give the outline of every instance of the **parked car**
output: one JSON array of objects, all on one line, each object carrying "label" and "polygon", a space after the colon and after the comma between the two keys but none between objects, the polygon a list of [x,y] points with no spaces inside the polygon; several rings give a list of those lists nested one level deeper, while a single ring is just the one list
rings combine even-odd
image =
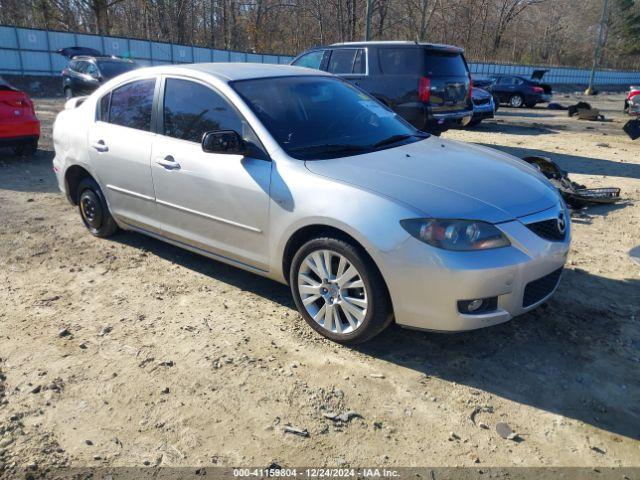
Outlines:
[{"label": "parked car", "polygon": [[40,134],[40,123],[35,112],[34,104],[27,94],[14,87],[0,77],[0,147],[8,147],[13,148],[16,155],[30,155],[36,152]]},{"label": "parked car", "polygon": [[478,125],[485,119],[494,118],[495,109],[496,109],[492,94],[487,91],[480,88],[475,88],[475,84],[472,92],[473,114],[471,121],[467,124],[470,128]]},{"label": "parked car", "polygon": [[472,75],[473,86],[475,91],[476,88],[484,90],[492,94],[494,103],[494,113],[498,111],[500,103],[499,99],[496,94],[493,93],[493,86],[496,80],[488,77],[477,75]]},{"label": "parked car", "polygon": [[133,62],[115,57],[87,56],[75,56],[70,61],[67,67],[62,71],[63,89],[64,95],[66,99],[81,95],[86,95],[92,92],[105,82],[123,73],[139,68],[139,66]]},{"label": "parked car", "polygon": [[376,41],[335,44],[305,52],[294,59],[292,65],[318,69],[339,75],[375,97],[407,120],[418,129],[438,134],[450,127],[465,124],[470,120],[473,110],[471,99],[472,88],[469,71],[461,49],[453,46],[411,42]]},{"label": "parked car", "polygon": [[533,108],[539,103],[543,103],[551,101],[552,97],[552,87],[547,84],[539,83],[544,76],[546,70],[535,70],[530,79],[521,76],[511,75],[495,75],[492,87],[492,92],[499,101],[499,103],[505,103],[512,107],[517,108],[524,106],[529,108]]},{"label": "parked car", "polygon": [[61,48],[55,52],[70,59],[76,56],[84,55],[85,56],[90,56],[99,57],[103,56],[101,52],[93,48],[76,46]]},{"label": "parked car", "polygon": [[630,115],[640,115],[640,86],[631,86],[629,91],[625,99],[624,112]]},{"label": "parked car", "polygon": [[56,153],[53,164],[60,188],[78,208],[83,222],[93,235],[106,238],[119,228],[139,232],[289,285],[298,310],[311,327],[332,340],[344,343],[363,342],[380,332],[393,320],[406,327],[446,331],[468,330],[498,324],[538,306],[552,295],[558,284],[570,243],[569,213],[558,192],[538,170],[512,156],[480,146],[444,140],[419,131],[373,97],[336,76],[301,68],[276,65],[219,63],[145,68],[116,77],[81,102],[72,100],[56,119],[52,137]]}]

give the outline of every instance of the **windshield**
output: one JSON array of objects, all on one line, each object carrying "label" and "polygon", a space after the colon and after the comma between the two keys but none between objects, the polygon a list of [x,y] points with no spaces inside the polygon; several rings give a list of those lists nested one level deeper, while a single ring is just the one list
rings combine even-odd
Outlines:
[{"label": "windshield", "polygon": [[420,140],[428,135],[418,131],[378,101],[344,81],[333,77],[310,76],[244,80],[233,82],[232,86],[239,93],[276,140],[288,154],[295,158],[306,160],[332,158],[359,154]]},{"label": "windshield", "polygon": [[98,61],[98,66],[101,72],[103,77],[108,78],[112,78],[123,73],[133,70],[137,68],[136,64],[127,62],[119,61]]}]

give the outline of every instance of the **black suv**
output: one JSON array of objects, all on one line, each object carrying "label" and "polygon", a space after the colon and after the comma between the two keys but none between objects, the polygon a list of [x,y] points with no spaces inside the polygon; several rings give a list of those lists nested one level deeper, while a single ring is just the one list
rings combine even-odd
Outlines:
[{"label": "black suv", "polygon": [[377,41],[345,43],[316,48],[301,54],[292,61],[292,65],[323,70],[339,75],[374,96],[406,119],[418,129],[438,134],[448,128],[465,124],[470,120],[473,113],[471,98],[471,83],[469,71],[461,49],[453,46],[401,41]]},{"label": "black suv", "polygon": [[85,56],[75,56],[70,61],[67,67],[62,72],[63,86],[63,90],[65,98],[69,99],[76,96],[89,94],[98,88],[103,83],[121,74],[140,67],[134,63],[117,57]]}]

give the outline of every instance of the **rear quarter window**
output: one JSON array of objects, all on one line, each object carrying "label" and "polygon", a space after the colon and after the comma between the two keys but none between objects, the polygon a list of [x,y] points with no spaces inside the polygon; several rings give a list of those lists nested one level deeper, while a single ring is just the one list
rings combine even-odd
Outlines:
[{"label": "rear quarter window", "polygon": [[424,61],[424,50],[419,48],[383,48],[378,51],[379,62],[382,73],[393,75],[403,75],[412,74],[419,75],[423,69]]}]

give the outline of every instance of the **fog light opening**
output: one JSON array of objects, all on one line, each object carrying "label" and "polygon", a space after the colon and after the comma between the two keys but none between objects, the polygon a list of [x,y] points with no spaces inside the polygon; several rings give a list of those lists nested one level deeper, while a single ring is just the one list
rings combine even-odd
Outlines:
[{"label": "fog light opening", "polygon": [[498,297],[489,297],[485,298],[468,300],[461,300],[457,302],[457,305],[459,313],[469,315],[476,315],[493,312],[497,310]]}]

